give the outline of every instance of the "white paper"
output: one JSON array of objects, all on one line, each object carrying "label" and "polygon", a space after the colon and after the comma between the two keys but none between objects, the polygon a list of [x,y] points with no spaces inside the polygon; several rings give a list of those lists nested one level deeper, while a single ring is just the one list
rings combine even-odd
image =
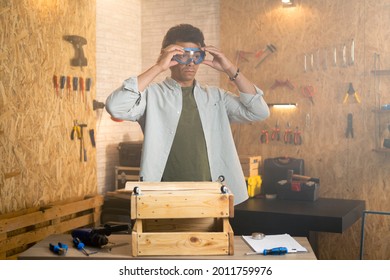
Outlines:
[{"label": "white paper", "polygon": [[280,234],[278,235],[266,235],[263,239],[259,240],[254,239],[250,236],[242,236],[245,242],[256,252],[262,252],[266,249],[270,249],[278,247],[287,247],[288,253],[307,252],[307,249],[299,244],[295,239],[288,234]]}]

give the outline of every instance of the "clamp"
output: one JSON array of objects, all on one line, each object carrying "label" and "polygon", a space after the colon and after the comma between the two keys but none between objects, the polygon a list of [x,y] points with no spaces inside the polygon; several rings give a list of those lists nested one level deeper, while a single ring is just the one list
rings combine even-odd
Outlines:
[{"label": "clamp", "polygon": [[54,253],[58,255],[65,255],[68,249],[68,246],[66,244],[59,242],[58,241],[58,245],[53,245],[51,242],[49,245],[49,249]]}]

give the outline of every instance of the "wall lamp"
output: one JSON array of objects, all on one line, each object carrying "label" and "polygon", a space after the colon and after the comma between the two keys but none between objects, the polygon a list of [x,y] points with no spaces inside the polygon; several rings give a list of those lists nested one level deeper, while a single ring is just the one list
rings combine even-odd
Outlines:
[{"label": "wall lamp", "polygon": [[271,103],[267,105],[270,107],[271,107],[279,109],[293,109],[297,107],[297,103]]},{"label": "wall lamp", "polygon": [[283,0],[281,1],[284,7],[289,7],[294,6],[293,0]]}]

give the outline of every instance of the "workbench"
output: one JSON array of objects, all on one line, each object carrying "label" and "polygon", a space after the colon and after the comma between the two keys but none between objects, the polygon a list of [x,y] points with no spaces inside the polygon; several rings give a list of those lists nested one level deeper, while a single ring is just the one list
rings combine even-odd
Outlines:
[{"label": "workbench", "polygon": [[274,234],[287,233],[293,236],[304,236],[308,238],[313,249],[317,254],[317,244],[316,232],[321,232],[342,233],[360,219],[365,208],[365,201],[361,200],[356,200],[325,198],[320,198],[315,201],[304,201],[273,199],[256,198],[251,198],[244,202],[235,206],[234,218],[230,221],[234,232],[238,235],[247,235],[253,232],[262,232],[266,234]]},{"label": "workbench", "polygon": [[[18,259],[23,260],[73,260],[77,259],[110,260],[117,260],[138,259],[145,260],[150,259],[157,260],[167,259],[194,260],[268,260],[316,260],[316,257],[306,237],[295,237],[296,241],[308,250],[308,252],[302,253],[294,253],[277,256],[273,255],[269,256],[259,255],[245,255],[245,253],[253,251],[244,241],[241,236],[234,236],[234,255],[181,256],[143,256],[133,257],[131,253],[131,234],[113,234],[108,237],[109,241],[115,244],[122,244],[122,246],[115,247],[111,249],[98,249],[85,246],[87,252],[94,251],[98,251],[98,253],[87,256],[73,247],[72,238],[70,234],[60,234],[58,235],[52,235],[36,244],[24,252],[19,255]],[[67,244],[69,248],[65,255],[57,255],[49,250],[49,243],[58,244],[58,242]]]}]

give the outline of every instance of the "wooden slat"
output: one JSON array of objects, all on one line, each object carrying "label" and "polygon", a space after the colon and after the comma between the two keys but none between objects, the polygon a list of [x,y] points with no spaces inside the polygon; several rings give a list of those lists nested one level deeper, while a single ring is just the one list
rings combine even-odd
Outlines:
[{"label": "wooden slat", "polygon": [[18,214],[24,213],[26,214],[18,216],[9,214],[1,216],[0,221],[0,259],[15,259],[20,252],[28,248],[28,247],[52,234],[63,233],[79,227],[90,226],[97,226],[100,221],[101,209],[103,202],[103,197],[99,195],[79,201],[76,201],[64,204],[54,205],[39,208],[27,209],[23,211],[18,211]]},{"label": "wooden slat", "polygon": [[4,219],[0,220],[0,232],[8,232],[25,227],[40,223],[54,219],[60,217],[79,212],[89,209],[94,208],[103,204],[103,196],[97,196],[92,198],[63,205],[54,206],[50,206],[37,212],[29,213],[25,215],[8,219]]},{"label": "wooden slat", "polygon": [[222,232],[223,227],[222,224],[222,219],[212,218],[193,218],[191,219],[153,219],[143,220],[143,226],[144,232],[165,232],[163,233],[172,232]]},{"label": "wooden slat", "polygon": [[151,196],[143,195],[136,196],[136,218],[139,219],[168,218],[194,218],[217,217],[229,217],[229,199],[230,195],[226,194],[209,194],[197,193],[197,195],[181,195],[167,196],[155,195]]},{"label": "wooden slat", "polygon": [[136,253],[133,249],[133,254],[145,256],[162,255],[229,255],[229,236],[225,233],[209,233],[189,232],[187,233],[171,233],[167,234],[155,233],[145,233],[141,235],[137,235],[138,243],[138,249]]},{"label": "wooden slat", "polygon": [[141,192],[150,191],[179,191],[200,190],[206,190],[215,191],[216,193],[220,193],[221,183],[217,182],[126,182],[125,190],[133,190],[135,186],[140,188]]}]

